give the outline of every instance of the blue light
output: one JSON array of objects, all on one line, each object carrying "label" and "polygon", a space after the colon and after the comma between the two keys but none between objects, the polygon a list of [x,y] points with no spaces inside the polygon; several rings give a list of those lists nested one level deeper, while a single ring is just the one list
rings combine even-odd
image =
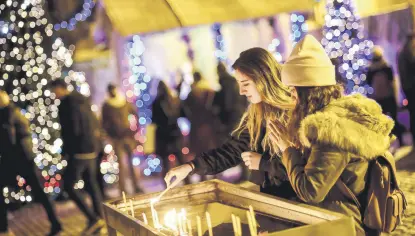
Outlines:
[{"label": "blue light", "polygon": [[67,26],[67,22],[65,21],[64,20],[61,24],[62,29],[63,28],[66,28]]},{"label": "blue light", "polygon": [[54,28],[56,31],[60,29],[61,28],[60,24],[56,24],[55,23]]},{"label": "blue light", "polygon": [[141,125],[145,125],[146,123],[146,119],[144,117],[140,117],[139,120],[139,122]]},{"label": "blue light", "polygon": [[147,176],[149,176],[151,174],[151,170],[147,168],[144,170],[144,174]]},{"label": "blue light", "polygon": [[136,106],[139,108],[141,108],[143,105],[144,104],[143,101],[139,100],[136,101]]},{"label": "blue light", "polygon": [[150,99],[150,95],[148,94],[144,94],[143,97],[144,102],[145,101],[149,101]]}]

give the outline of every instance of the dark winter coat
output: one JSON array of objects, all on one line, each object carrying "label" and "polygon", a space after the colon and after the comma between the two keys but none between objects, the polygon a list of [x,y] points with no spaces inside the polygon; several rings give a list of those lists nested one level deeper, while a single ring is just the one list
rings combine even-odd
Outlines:
[{"label": "dark winter coat", "polygon": [[183,145],[183,138],[180,129],[178,125],[177,120],[182,112],[180,112],[180,106],[177,100],[177,104],[173,103],[172,99],[177,99],[179,98],[157,97],[154,101],[152,105],[152,122],[156,125],[155,144],[155,153],[162,156],[165,159],[167,155],[180,152]]},{"label": "dark winter coat", "polygon": [[301,144],[308,149],[303,154],[295,148],[289,148],[284,151],[282,161],[287,170],[288,176],[293,187],[299,198],[308,203],[351,216],[357,221],[356,227],[357,235],[364,235],[361,223],[361,215],[357,206],[346,198],[335,185],[336,181],[340,178],[351,190],[357,196],[363,193],[367,179],[367,173],[369,161],[380,155],[384,154],[389,148],[391,139],[390,133],[395,123],[383,113],[380,107],[374,100],[366,98],[361,95],[344,96],[332,102],[320,111],[307,116],[301,123],[299,133]]},{"label": "dark winter coat", "polygon": [[59,118],[61,126],[61,135],[63,143],[63,148],[62,153],[70,155],[83,154],[91,154],[97,152],[99,140],[99,126],[98,121],[91,109],[91,105],[88,99],[79,93],[77,92],[73,92],[61,99],[61,103],[59,106]]},{"label": "dark winter coat", "polygon": [[411,47],[411,43],[406,43],[402,50],[401,51],[398,55],[398,66],[399,72],[402,88],[405,92],[407,92],[415,88],[415,48]]},{"label": "dark winter coat", "polygon": [[124,97],[120,96],[117,96],[113,98],[108,98],[105,102],[102,108],[102,121],[103,127],[106,132],[108,136],[114,139],[133,138],[134,134],[130,127],[130,123],[128,119],[129,115],[133,115],[137,117],[137,111],[135,107],[131,104],[126,101]]},{"label": "dark winter coat", "polygon": [[7,107],[0,108],[0,155],[4,158],[15,158],[16,163],[19,163],[20,160],[24,160],[33,161],[35,154],[33,153],[32,134],[29,125],[29,121],[25,118],[21,112],[22,111],[11,102]]},{"label": "dark winter coat", "polygon": [[[195,172],[204,175],[212,175],[216,174],[243,163],[241,156],[242,153],[251,150],[250,145],[250,137],[248,131],[241,133],[239,137],[232,137],[220,147],[203,153],[197,156],[193,161],[195,168]],[[279,157],[271,157],[268,151],[259,148],[258,153],[262,153],[262,157],[260,163],[259,171],[252,170],[251,178],[250,181],[261,186],[261,192],[262,192],[286,198],[296,197],[288,180],[287,173],[284,166],[283,166]],[[263,135],[265,132],[265,128],[262,133]]]},{"label": "dark winter coat", "polygon": [[222,133],[227,137],[230,133],[235,129],[239,122],[248,105],[248,103],[245,96],[241,96],[239,93],[239,88],[237,83],[235,79],[229,73],[225,73],[219,76],[219,82],[222,87],[220,91],[216,92],[213,102],[213,109],[214,113],[218,116],[223,126],[221,130],[217,130]]},{"label": "dark winter coat", "polygon": [[369,95],[369,97],[378,100],[382,100],[390,98],[394,98],[394,91],[393,87],[394,77],[392,68],[383,60],[378,62],[374,62],[369,66],[367,74],[367,78],[366,80],[370,86],[374,89],[373,93]]}]

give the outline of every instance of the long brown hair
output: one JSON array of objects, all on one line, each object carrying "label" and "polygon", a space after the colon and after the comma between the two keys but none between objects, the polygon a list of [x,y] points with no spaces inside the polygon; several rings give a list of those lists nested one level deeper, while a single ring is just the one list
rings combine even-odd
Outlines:
[{"label": "long brown hair", "polygon": [[[238,126],[232,133],[238,135],[244,130],[248,130],[250,137],[250,146],[252,150],[256,151],[259,146],[261,131],[265,121],[277,122],[286,127],[288,123],[289,113],[295,106],[295,102],[291,95],[291,90],[281,82],[281,66],[276,60],[273,55],[266,50],[261,48],[251,48],[241,53],[239,58],[235,62],[232,67],[253,80],[261,96],[262,102],[257,104],[251,104],[243,116]],[[273,155],[278,152],[277,146],[272,144],[267,132],[261,144],[263,148],[270,150]]]},{"label": "long brown hair", "polygon": [[334,100],[339,98],[343,96],[343,85],[333,85],[331,86],[307,87],[295,87],[297,94],[297,103],[293,111],[288,125],[289,135],[291,138],[291,142],[295,144],[297,147],[301,147],[301,142],[300,144],[298,130],[300,126],[301,122],[305,117],[318,111],[322,109]]}]

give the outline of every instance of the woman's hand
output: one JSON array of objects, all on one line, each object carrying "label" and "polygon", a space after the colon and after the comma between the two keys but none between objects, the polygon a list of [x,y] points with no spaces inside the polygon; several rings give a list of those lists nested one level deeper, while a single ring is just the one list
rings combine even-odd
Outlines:
[{"label": "woman's hand", "polygon": [[260,161],[262,157],[262,155],[258,153],[254,152],[243,152],[241,155],[242,158],[245,163],[245,164],[249,169],[254,170],[259,170]]},{"label": "woman's hand", "polygon": [[[172,188],[176,186],[179,183],[186,178],[193,169],[191,165],[192,164],[183,164],[185,165],[181,165],[170,170],[166,175],[164,179],[168,188]],[[176,178],[172,183],[171,181],[175,176]]]},{"label": "woman's hand", "polygon": [[287,129],[278,123],[270,122],[267,123],[267,128],[269,131],[269,135],[271,139],[271,141],[277,145],[281,151],[282,152],[284,152],[291,144],[289,141],[287,133],[288,135]]}]

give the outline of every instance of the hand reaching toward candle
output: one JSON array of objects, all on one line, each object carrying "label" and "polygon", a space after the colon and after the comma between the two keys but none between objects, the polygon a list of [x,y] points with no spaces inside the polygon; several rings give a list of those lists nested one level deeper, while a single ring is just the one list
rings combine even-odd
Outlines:
[{"label": "hand reaching toward candle", "polygon": [[245,163],[245,164],[249,169],[254,170],[259,170],[260,161],[262,157],[262,155],[258,153],[254,152],[243,152],[241,155],[242,158]]},{"label": "hand reaching toward candle", "polygon": [[[179,166],[172,169],[167,173],[164,179],[167,185],[167,188],[172,188],[176,186],[179,183],[186,178],[193,169],[191,165],[192,164],[186,164]],[[174,177],[176,177],[176,179],[172,182],[171,182]]]}]

